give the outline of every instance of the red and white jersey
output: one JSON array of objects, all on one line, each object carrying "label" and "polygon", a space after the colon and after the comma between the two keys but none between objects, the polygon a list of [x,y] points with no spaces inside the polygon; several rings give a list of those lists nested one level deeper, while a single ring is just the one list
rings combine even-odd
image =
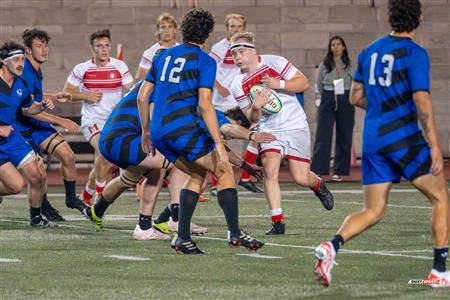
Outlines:
[{"label": "red and white jersey", "polygon": [[[238,75],[240,71],[239,67],[235,65],[230,49],[230,41],[226,38],[225,38],[213,45],[210,54],[217,62],[217,66],[216,79],[221,85],[229,90],[233,81],[234,77]],[[213,104],[215,108],[219,110],[224,112],[230,109],[238,106],[237,102],[231,94],[226,97],[221,96],[216,90],[214,90],[213,99]]]},{"label": "red and white jersey", "polygon": [[[231,87],[231,92],[237,101],[241,109],[248,107],[251,103],[249,97],[250,89],[257,84],[261,84],[262,78],[266,76],[274,77],[280,80],[288,80],[292,79],[298,70],[288,61],[284,57],[272,55],[261,55],[257,70],[251,74],[241,72],[234,80]],[[273,114],[262,114],[259,125],[259,131],[282,131],[300,129],[308,127],[307,119],[304,111],[297,99],[295,93],[282,90],[276,90],[282,103],[282,108],[280,112]]]},{"label": "red and white jersey", "polygon": [[[145,51],[144,52],[142,56],[141,60],[139,64],[139,67],[145,69],[149,69],[151,68],[153,59],[156,53],[158,53],[159,50],[164,49],[168,49],[162,45],[158,42]],[[179,45],[179,43],[175,43],[173,46],[173,47]]]},{"label": "red and white jersey", "polygon": [[76,65],[67,80],[71,84],[79,88],[79,92],[88,93],[99,90],[103,93],[101,101],[94,103],[83,101],[81,113],[82,117],[82,123],[91,122],[94,120],[106,120],[117,103],[121,100],[122,94],[122,86],[133,82],[133,78],[128,69],[127,65],[122,61],[114,58],[110,58],[106,66],[100,67],[95,64],[94,59]]}]

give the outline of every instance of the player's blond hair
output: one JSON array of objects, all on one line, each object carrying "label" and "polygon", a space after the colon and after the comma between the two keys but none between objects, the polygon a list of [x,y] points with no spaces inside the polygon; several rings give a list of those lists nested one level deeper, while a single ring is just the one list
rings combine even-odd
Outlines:
[{"label": "player's blond hair", "polygon": [[255,34],[251,32],[240,32],[242,33],[237,32],[231,37],[230,42],[232,44],[233,44],[238,40],[243,39],[252,44],[255,44],[256,40]]},{"label": "player's blond hair", "polygon": [[156,24],[156,29],[155,36],[159,42],[160,38],[160,32],[159,34],[160,25],[162,21],[166,21],[173,24],[174,28],[177,28],[177,22],[174,16],[167,12],[165,12],[158,16]]},{"label": "player's blond hair", "polygon": [[225,20],[225,24],[226,28],[228,28],[229,22],[232,19],[237,19],[243,21],[244,29],[246,26],[246,19],[243,15],[234,13],[226,15]]}]

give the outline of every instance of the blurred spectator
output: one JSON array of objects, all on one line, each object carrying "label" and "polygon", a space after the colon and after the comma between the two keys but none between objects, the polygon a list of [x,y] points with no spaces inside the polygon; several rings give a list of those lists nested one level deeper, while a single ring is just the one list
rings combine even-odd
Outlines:
[{"label": "blurred spectator", "polygon": [[327,55],[319,65],[317,72],[316,86],[318,94],[316,104],[319,108],[318,114],[316,135],[311,168],[313,172],[319,175],[327,175],[329,174],[333,129],[334,123],[336,123],[336,139],[334,163],[334,171],[333,180],[338,181],[342,180],[341,176],[349,175],[350,169],[351,150],[354,121],[354,108],[349,102],[349,95],[353,74],[353,66],[349,58],[346,45],[342,37],[338,36],[333,36],[329,42]]}]

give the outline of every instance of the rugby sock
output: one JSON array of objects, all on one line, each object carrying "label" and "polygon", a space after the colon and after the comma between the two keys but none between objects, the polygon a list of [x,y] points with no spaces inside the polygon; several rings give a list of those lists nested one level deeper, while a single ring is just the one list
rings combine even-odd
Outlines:
[{"label": "rugby sock", "polygon": [[143,230],[147,230],[151,228],[151,221],[152,217],[151,215],[149,216],[141,214],[139,216],[139,227]]},{"label": "rugby sock", "polygon": [[83,200],[91,200],[93,195],[95,191],[95,189],[91,189],[88,185],[89,184],[86,184],[85,189],[83,191],[82,196]]},{"label": "rugby sock", "polygon": [[218,191],[217,196],[219,204],[222,209],[224,213],[228,228],[232,236],[239,236],[240,230],[238,223],[238,199],[237,190],[234,188],[229,188],[222,190]]},{"label": "rugby sock", "polygon": [[446,272],[446,260],[448,256],[448,247],[443,247],[445,248],[434,248],[434,254],[433,269],[434,269],[440,272]]},{"label": "rugby sock", "polygon": [[344,240],[342,236],[338,234],[334,236],[330,241],[334,248],[336,253],[337,254],[340,248],[344,243]]},{"label": "rugby sock", "polygon": [[278,221],[284,223],[284,216],[282,210],[282,208],[279,208],[271,210],[271,216],[272,222],[276,222]]},{"label": "rugby sock", "polygon": [[175,204],[170,204],[170,216],[171,216],[173,221],[176,222],[178,221],[179,217],[179,212],[180,204],[178,203],[173,203]]},{"label": "rugby sock", "polygon": [[169,221],[169,218],[171,213],[168,207],[166,206],[164,210],[163,210],[155,221],[155,224],[158,224]]},{"label": "rugby sock", "polygon": [[[255,164],[258,156],[258,149],[254,147],[249,144],[247,147],[247,148],[244,153],[243,157],[245,161],[246,162],[250,164]],[[246,171],[242,171],[242,173],[240,179],[240,180],[245,181],[250,181],[251,177]]]},{"label": "rugby sock", "polygon": [[186,241],[190,241],[190,227],[191,219],[198,201],[199,194],[193,191],[186,189],[182,189],[180,193],[179,219],[178,236],[181,240]]},{"label": "rugby sock", "polygon": [[316,180],[317,178],[317,182],[315,186],[316,187],[311,187],[311,191],[312,190],[315,192],[319,190],[321,186],[321,179],[317,177]]},{"label": "rugby sock", "polygon": [[104,189],[106,185],[106,181],[99,181],[95,180],[96,184],[95,189],[99,196],[100,196]]},{"label": "rugby sock", "polygon": [[64,180],[65,191],[66,195],[66,199],[70,199],[70,201],[72,201],[76,199],[76,182],[74,181],[70,181]]},{"label": "rugby sock", "polygon": [[113,202],[113,201],[110,202],[105,200],[103,196],[102,194],[97,202],[94,207],[94,211],[96,215],[100,218],[102,218],[106,210]]},{"label": "rugby sock", "polygon": [[211,177],[211,188],[213,189],[217,188],[217,179],[213,174]]},{"label": "rugby sock", "polygon": [[32,207],[30,205],[29,213],[30,211],[30,219],[34,219],[33,218],[41,215],[41,209],[39,206],[38,208]]},{"label": "rugby sock", "polygon": [[43,209],[50,209],[51,206],[47,197],[47,193],[46,192],[43,196],[43,199],[41,207]]}]

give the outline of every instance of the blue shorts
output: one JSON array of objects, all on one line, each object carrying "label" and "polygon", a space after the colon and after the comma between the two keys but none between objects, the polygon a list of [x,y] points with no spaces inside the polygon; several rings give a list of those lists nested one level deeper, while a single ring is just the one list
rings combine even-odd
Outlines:
[{"label": "blue shorts", "polygon": [[[232,124],[222,111],[216,110],[216,115],[218,122],[219,129],[224,125],[228,124]],[[207,130],[208,130],[205,123],[204,124],[203,120],[200,120],[200,123],[201,127]]]},{"label": "blue shorts", "polygon": [[34,120],[33,122],[33,126],[26,130],[20,130],[21,135],[26,139],[36,153],[40,153],[40,144],[53,134],[57,133],[57,130],[51,124],[47,122],[43,122]]},{"label": "blue shorts", "polygon": [[17,168],[23,160],[29,154],[33,152],[32,148],[25,139],[21,136],[19,132],[15,128],[15,130],[11,132],[10,136],[7,138],[0,137],[0,166],[10,161]]},{"label": "blue shorts", "polygon": [[215,148],[215,144],[209,132],[206,130],[202,120],[198,120],[197,125],[191,126],[192,130],[188,133],[184,133],[177,130],[164,135],[163,138],[157,139],[152,138],[152,142],[156,149],[171,162],[174,163],[179,157],[183,157],[188,161],[194,161],[210,153]]},{"label": "blue shorts", "polygon": [[402,176],[403,177],[411,182],[418,177],[429,174],[431,166],[431,156],[430,149],[426,143],[422,143],[387,154],[367,153],[363,153],[362,158],[362,184],[365,185],[388,182],[399,183]]},{"label": "blue shorts", "polygon": [[145,159],[147,155],[142,151],[142,139],[140,133],[131,133],[126,135],[122,135],[113,137],[109,136],[107,140],[101,132],[100,138],[98,144],[100,152],[104,158],[123,169],[125,169],[130,166],[137,166]]}]

